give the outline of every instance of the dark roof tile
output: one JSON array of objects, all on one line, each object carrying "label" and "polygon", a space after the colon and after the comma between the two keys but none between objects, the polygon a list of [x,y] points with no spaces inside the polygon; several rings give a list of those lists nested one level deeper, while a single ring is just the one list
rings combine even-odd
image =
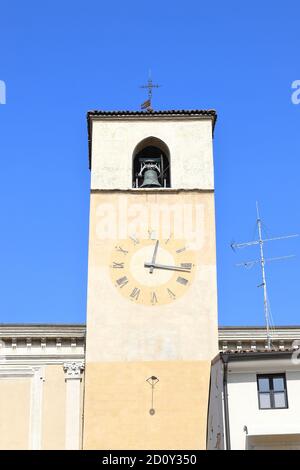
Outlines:
[{"label": "dark roof tile", "polygon": [[237,355],[242,354],[240,355],[247,354],[252,354],[254,355],[258,353],[262,353],[266,354],[273,353],[278,353],[293,352],[298,349],[290,348],[281,349],[277,348],[267,349],[260,348],[260,349],[233,349],[228,349],[224,351],[221,353],[225,355],[229,354],[233,354]]},{"label": "dark roof tile", "polygon": [[207,110],[194,109],[192,110],[160,110],[144,111],[122,110],[109,111],[101,110],[94,110],[88,111],[87,116],[120,116],[129,115],[133,116],[135,115],[142,116],[146,116],[167,115],[205,115],[212,116],[216,118],[217,114],[216,111],[211,109]]}]

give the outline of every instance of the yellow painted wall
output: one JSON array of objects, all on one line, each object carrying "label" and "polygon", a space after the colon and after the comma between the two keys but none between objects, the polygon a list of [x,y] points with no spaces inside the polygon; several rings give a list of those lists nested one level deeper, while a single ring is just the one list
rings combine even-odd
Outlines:
[{"label": "yellow painted wall", "polygon": [[31,382],[31,378],[19,377],[21,378],[0,378],[0,449],[4,450],[25,449],[25,450],[29,448],[30,393]]},{"label": "yellow painted wall", "polygon": [[[89,363],[86,370],[85,391],[85,410],[84,449],[205,449],[206,433],[206,423],[209,385],[210,361],[175,361],[173,362],[113,363]],[[156,411],[152,417],[149,413],[151,406],[151,387],[145,380],[152,375],[158,376],[159,380],[154,390],[154,407]]]}]

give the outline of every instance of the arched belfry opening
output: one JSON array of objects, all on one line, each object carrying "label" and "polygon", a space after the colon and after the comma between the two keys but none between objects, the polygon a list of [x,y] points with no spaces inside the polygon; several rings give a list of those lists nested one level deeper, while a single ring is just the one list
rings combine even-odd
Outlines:
[{"label": "arched belfry opening", "polygon": [[140,142],[136,147],[133,154],[132,188],[171,188],[170,162],[170,153],[167,145],[160,139],[153,137],[149,137]]}]

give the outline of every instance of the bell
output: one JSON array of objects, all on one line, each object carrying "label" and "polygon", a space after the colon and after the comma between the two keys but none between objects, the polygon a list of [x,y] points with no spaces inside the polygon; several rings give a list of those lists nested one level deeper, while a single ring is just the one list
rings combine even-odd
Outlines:
[{"label": "bell", "polygon": [[158,175],[156,171],[152,169],[147,169],[144,174],[144,180],[140,187],[142,188],[153,187],[161,187],[161,185],[158,180]]}]

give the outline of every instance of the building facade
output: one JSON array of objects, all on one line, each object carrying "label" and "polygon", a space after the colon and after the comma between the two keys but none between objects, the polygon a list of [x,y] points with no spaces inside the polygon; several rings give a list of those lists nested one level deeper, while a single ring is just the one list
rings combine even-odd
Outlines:
[{"label": "building facade", "polygon": [[[1,416],[0,449],[82,449],[82,435],[86,325],[57,325],[7,324],[0,326],[0,392]],[[233,386],[237,390],[234,395],[229,391],[230,409],[230,447],[251,448],[257,436],[269,436],[271,426],[263,432],[259,426],[267,424],[264,416],[269,416],[270,410],[261,413],[259,409],[257,391],[255,387],[257,373],[286,373],[287,397],[290,411],[278,410],[272,411],[276,426],[272,421],[273,437],[276,446],[279,446],[278,436],[287,433],[290,440],[297,432],[297,406],[300,383],[297,368],[283,367],[281,358],[290,366],[290,358],[280,354],[286,352],[278,348],[280,355],[267,360],[257,360],[254,364],[252,355],[252,371],[246,370],[244,361],[236,362],[233,372]],[[226,448],[225,429],[223,418],[223,386],[221,364],[219,360],[213,363],[211,372],[210,411],[207,423],[208,448]],[[244,347],[256,340],[257,352],[265,347],[264,327],[237,328],[219,328],[219,349],[222,354],[231,354],[235,357],[240,358],[234,351],[241,351],[240,346]],[[289,351],[297,346],[295,341],[300,341],[300,327],[278,327],[278,345],[281,340]],[[249,402],[249,394],[253,395],[251,399],[255,413],[248,413],[249,407],[242,402],[242,396]],[[217,382],[221,395],[216,394],[214,387]],[[231,349],[223,352],[225,340]],[[252,441],[247,436],[244,426],[246,426]],[[214,396],[218,397],[217,402],[211,403]],[[281,421],[283,411],[285,422]],[[250,342],[245,343],[245,335]],[[238,400],[232,398],[239,394]],[[149,395],[145,401],[149,404]],[[281,447],[285,441],[281,438]],[[162,409],[159,404],[158,412]],[[251,381],[244,379],[250,377]]]},{"label": "building facade", "polygon": [[1,324],[0,329],[0,405],[1,409],[0,432],[0,449],[77,449],[82,448],[82,419],[85,349],[85,325],[59,325]]},{"label": "building facade", "polygon": [[292,348],[274,350],[241,350],[221,352],[212,362],[210,399],[207,434],[207,449],[212,450],[272,450],[276,449],[289,450],[300,449],[300,406],[299,402],[300,384],[299,339]]}]

